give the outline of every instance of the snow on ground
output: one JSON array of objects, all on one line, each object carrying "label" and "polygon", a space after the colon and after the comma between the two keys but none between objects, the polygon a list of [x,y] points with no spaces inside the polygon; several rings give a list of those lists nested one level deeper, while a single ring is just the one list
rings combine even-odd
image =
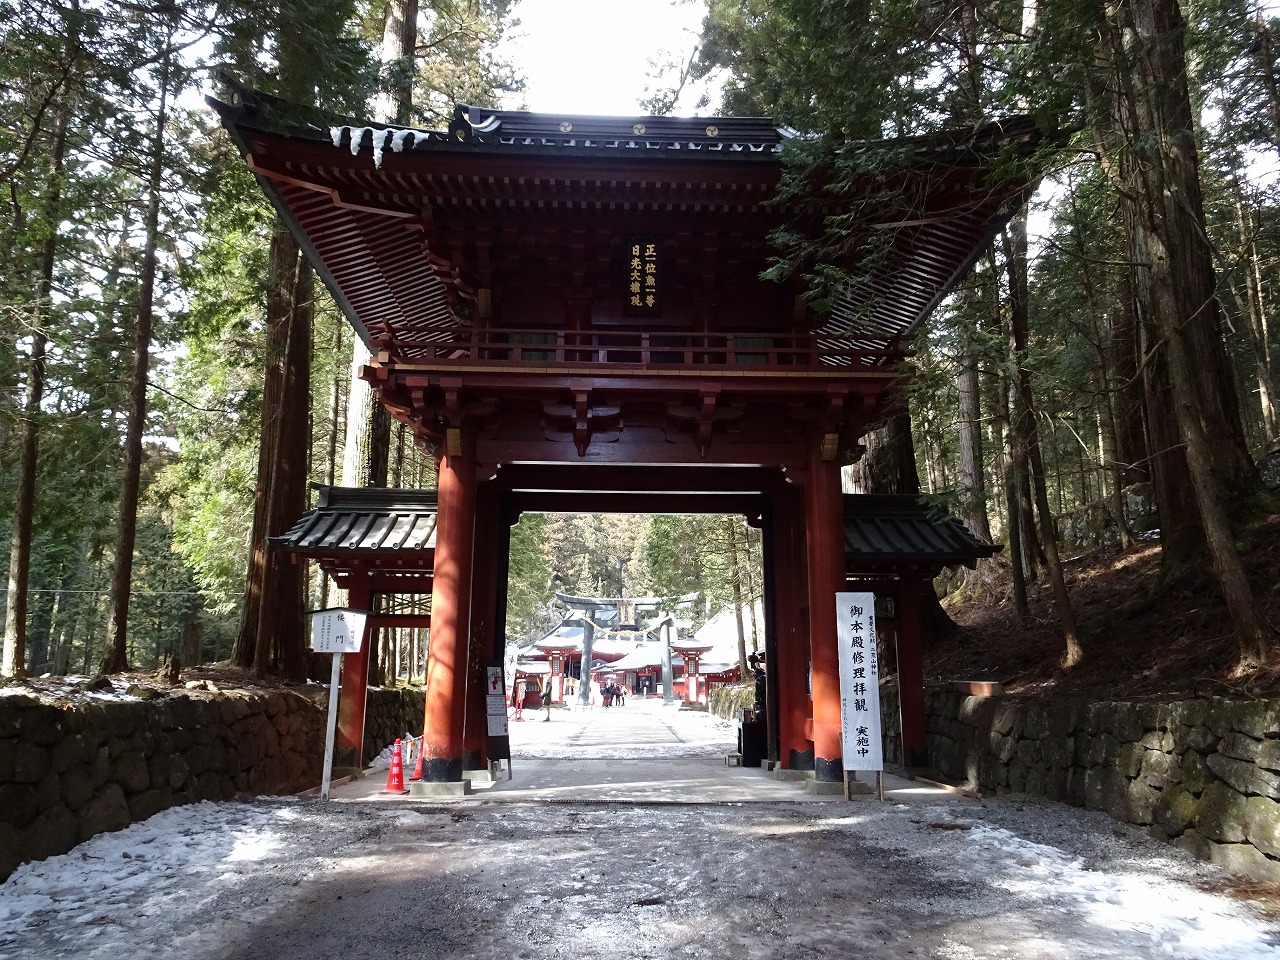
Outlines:
[{"label": "snow on ground", "polygon": [[[370,771],[389,770],[395,746],[394,743],[385,747],[379,755],[366,764],[366,769]],[[408,743],[414,740],[412,733],[406,732],[401,739],[402,763],[407,765],[409,758]]]},{"label": "snow on ground", "polygon": [[[780,850],[815,833],[842,838],[841,859],[876,887],[878,910],[914,935],[921,959],[958,960],[992,957],[1167,957],[1176,960],[1278,960],[1277,931],[1242,904],[1189,884],[1201,868],[1183,863],[1092,863],[1081,853],[1039,842],[987,821],[982,807],[917,807],[859,804],[851,815],[848,807],[790,805],[783,818],[769,805],[763,817],[739,808],[715,807],[692,835],[717,836],[720,865],[649,857],[649,879],[632,869],[610,886],[614,895],[633,896],[626,884],[678,889],[701,872],[740,877],[734,903],[760,899],[744,878],[771,890],[785,916],[788,892],[808,902],[831,895],[831,907],[840,909],[833,883],[844,875],[799,876]],[[232,957],[264,955],[222,945],[254,939],[255,931],[304,904],[342,900],[324,889],[346,876],[372,897],[380,881],[406,863],[404,856],[372,855],[391,837],[401,852],[408,845],[432,848],[435,862],[445,857],[462,894],[482,880],[483,864],[520,862],[520,849],[545,849],[548,837],[572,836],[577,843],[617,843],[614,831],[560,807],[520,806],[515,837],[510,816],[480,823],[485,814],[387,809],[356,811],[335,805],[273,800],[248,803],[202,804],[167,811],[118,833],[95,838],[66,855],[23,867],[0,888],[0,956],[18,959],[74,954],[78,957]],[[553,855],[540,859],[548,877],[528,876],[523,885],[543,903],[552,883],[567,884],[593,902],[602,897],[577,864],[597,865],[600,858]],[[666,830],[677,843],[698,811],[614,808],[608,822],[638,837],[643,829]],[[313,942],[299,917],[292,950],[277,957],[338,955]],[[609,951],[579,944],[551,957],[614,957]],[[930,948],[922,918],[945,918],[949,926]],[[603,904],[580,905],[582,923],[598,926]],[[458,835],[473,816],[491,836]],[[361,933],[372,954],[379,955],[379,931],[371,928]],[[1086,815],[1086,829],[1116,839],[1106,824]],[[831,930],[842,934],[853,912],[831,915]],[[751,862],[751,850],[768,840],[767,862]],[[1147,839],[1138,835],[1116,843],[1143,848]],[[481,890],[470,892],[494,909],[493,896]],[[697,945],[697,931],[687,929],[685,944]],[[860,848],[868,862],[848,864]],[[435,837],[451,830],[449,847]],[[1044,806],[1036,816],[1063,811]],[[445,951],[430,956],[474,956]]]},{"label": "snow on ground", "polygon": [[268,805],[198,803],[171,809],[121,831],[95,837],[62,856],[22,865],[0,888],[0,948],[8,944],[22,927],[56,924],[70,931],[80,928],[98,935],[147,930],[173,910],[186,908],[217,896],[219,887],[281,848],[280,824],[295,815],[295,805],[285,800],[273,800]]},{"label": "snow on ground", "polygon": [[108,680],[101,689],[91,689],[87,686],[96,679],[85,675],[57,675],[45,674],[37,678],[16,682],[11,681],[0,687],[0,696],[29,696],[39,698],[43,695],[58,700],[74,700],[87,699],[92,700],[137,702],[139,698],[128,694],[126,690],[132,681],[122,682],[118,677],[114,684]]},{"label": "snow on ground", "polygon": [[[1061,902],[1060,910],[1078,912],[1090,923],[1107,929],[1147,936],[1162,955],[1205,960],[1259,960],[1280,958],[1280,930],[1268,928],[1246,910],[1188,883],[1175,881],[1169,876],[1186,870],[1160,856],[1157,863],[1138,864],[1141,872],[1132,874],[1121,869],[1098,870],[1084,856],[1020,837],[1011,831],[951,809],[935,809],[936,822],[967,829],[966,839],[984,852],[985,872],[992,885],[1018,901],[1052,899]],[[1126,836],[1128,830],[1112,831],[1113,839]],[[1171,882],[1161,882],[1160,873]]]},{"label": "snow on ground", "polygon": [[[772,803],[679,805],[557,804],[470,800],[385,806],[272,798],[175,808],[114,834],[98,836],[60,857],[22,866],[0,888],[0,956],[17,960],[73,955],[84,960],[183,956],[185,960],[347,956],[518,957],[540,960],[695,956],[702,960],[867,955],[918,960],[987,960],[1172,958],[1176,960],[1280,960],[1280,926],[1240,900],[1207,891],[1223,884],[1222,873],[1105,816],[1026,797],[933,805]],[[513,724],[513,738],[540,755],[648,757],[677,748],[722,753],[729,728],[700,713],[659,708],[629,716],[621,711]],[[555,728],[579,750],[552,739]]]}]

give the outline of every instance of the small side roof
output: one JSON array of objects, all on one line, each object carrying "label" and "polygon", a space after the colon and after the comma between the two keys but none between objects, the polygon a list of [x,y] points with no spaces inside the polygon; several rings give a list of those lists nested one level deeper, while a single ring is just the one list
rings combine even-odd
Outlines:
[{"label": "small side roof", "polygon": [[1000,551],[1000,547],[983,541],[968,530],[960,520],[948,515],[939,515],[918,497],[907,495],[845,494],[844,499],[844,522],[846,566],[850,573],[877,572],[896,564],[917,564],[937,566],[963,565],[974,568],[978,559],[988,558]]},{"label": "small side roof", "polygon": [[[274,547],[316,558],[370,557],[389,560],[415,554],[428,567],[434,550],[438,502],[437,491],[378,488],[348,488],[320,486],[317,506],[308,512],[286,533],[270,539]],[[1002,549],[975,536],[955,517],[939,514],[915,496],[846,494],[843,501],[846,569],[850,574],[890,573],[909,566],[941,567],[955,565],[974,566],[979,559],[989,558]],[[616,604],[617,600],[572,598],[587,604]]]},{"label": "small side roof", "polygon": [[437,491],[382,488],[349,488],[321,486],[317,506],[303,515],[287,533],[270,538],[273,546],[307,556],[335,558],[354,555],[382,556],[434,549],[438,502]]},{"label": "small side roof", "polygon": [[661,667],[663,658],[663,646],[656,643],[650,643],[639,646],[622,658],[608,665],[616,671],[644,670]]},{"label": "small side roof", "polygon": [[584,632],[582,627],[563,622],[532,644],[532,648],[539,651],[556,650],[581,650],[584,642]]}]

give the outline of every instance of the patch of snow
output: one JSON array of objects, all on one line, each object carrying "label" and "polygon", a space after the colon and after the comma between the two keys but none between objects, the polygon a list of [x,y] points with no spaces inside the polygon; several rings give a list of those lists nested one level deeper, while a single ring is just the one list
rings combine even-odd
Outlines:
[{"label": "patch of snow", "polygon": [[[199,803],[171,809],[118,832],[95,837],[62,856],[23,865],[0,888],[0,957],[26,960],[69,955],[85,960],[162,957],[294,956],[411,955],[422,923],[386,924],[365,931],[361,919],[402,916],[427,901],[444,944],[465,942],[480,911],[495,922],[485,956],[614,957],[620,940],[581,936],[620,917],[619,935],[634,929],[627,905],[655,911],[640,952],[655,956],[764,957],[808,954],[845,957],[873,942],[886,944],[880,955],[943,959],[1068,957],[1097,960],[1280,960],[1276,928],[1246,904],[1198,888],[1196,880],[1221,873],[1098,813],[1020,797],[940,804],[773,804],[669,806],[518,804],[500,809],[476,805],[383,807],[267,797],[244,803]],[[553,722],[512,723],[513,747],[582,757],[613,749],[659,758],[684,749],[712,751],[734,732],[734,726],[703,713],[638,701],[616,710],[553,711]],[[606,879],[593,872],[620,837],[635,846],[625,862]],[[612,802],[630,795],[619,765],[598,769]],[[536,941],[528,936],[530,917],[547,919]]]},{"label": "patch of snow", "polygon": [[1190,960],[1272,960],[1280,956],[1280,950],[1264,941],[1262,926],[1235,911],[1221,911],[1221,899],[1183,884],[1153,885],[1149,878],[1087,869],[1084,858],[1068,854],[1055,847],[1026,840],[1002,828],[973,823],[968,838],[986,851],[994,885],[1017,896],[1044,896],[1051,890],[1084,914],[1088,921],[1114,931],[1149,935],[1165,955]]},{"label": "patch of snow", "polygon": [[[393,743],[386,746],[381,753],[366,765],[366,769],[370,771],[389,770],[395,745]],[[411,733],[405,732],[401,739],[402,761],[407,764],[409,756],[409,742],[419,740],[421,738],[414,738]]]},{"label": "patch of snow", "polygon": [[365,132],[373,133],[373,128],[369,127],[362,127],[358,128],[352,127],[348,127],[350,138],[349,145],[350,151],[353,156],[358,156],[363,138]]},{"label": "patch of snow", "polygon": [[128,905],[142,896],[155,907],[167,901],[217,895],[218,878],[226,874],[226,864],[258,862],[275,847],[273,841],[275,810],[246,804],[218,804],[203,802],[170,809],[120,831],[96,836],[64,855],[20,866],[0,888],[0,931],[14,931],[36,920],[37,914],[50,909],[76,923],[99,923],[103,918],[128,916]]},{"label": "patch of snow", "polygon": [[408,145],[411,149],[416,138],[413,130],[403,128],[395,130],[391,140],[391,146],[393,151],[397,153],[403,152],[406,146],[406,140]]},{"label": "patch of snow", "polygon": [[340,148],[344,134],[349,136],[349,148],[352,156],[358,156],[366,133],[370,134],[373,160],[376,168],[380,169],[385,148],[389,145],[394,152],[399,153],[405,149],[406,141],[411,145],[416,135],[415,131],[406,128],[392,127],[376,128],[372,127],[334,126],[329,129],[330,138],[336,148]]}]

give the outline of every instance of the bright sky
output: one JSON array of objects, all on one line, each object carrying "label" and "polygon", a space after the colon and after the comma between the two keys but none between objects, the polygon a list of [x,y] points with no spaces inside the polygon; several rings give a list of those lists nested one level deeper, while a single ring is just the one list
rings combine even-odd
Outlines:
[{"label": "bright sky", "polygon": [[[512,43],[517,49],[513,57],[528,79],[524,104],[534,112],[577,114],[634,115],[641,112],[637,102],[646,95],[651,60],[670,54],[687,61],[696,42],[705,9],[703,0],[517,0],[512,14],[522,22]],[[685,97],[676,113],[692,113],[695,100]]]}]

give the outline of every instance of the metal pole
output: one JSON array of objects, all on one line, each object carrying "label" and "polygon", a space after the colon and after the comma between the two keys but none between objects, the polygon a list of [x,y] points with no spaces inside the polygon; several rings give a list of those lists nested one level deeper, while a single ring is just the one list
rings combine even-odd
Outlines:
[{"label": "metal pole", "polygon": [[672,633],[675,627],[674,618],[670,616],[663,624],[664,645],[663,652],[662,671],[664,692],[663,697],[664,704],[674,702],[673,685],[672,646]]},{"label": "metal pole", "polygon": [[336,723],[338,708],[338,696],[342,654],[338,653],[333,655],[330,691],[327,720],[326,743],[323,764],[323,775],[321,789],[321,799],[328,799],[330,788],[335,742]]}]

